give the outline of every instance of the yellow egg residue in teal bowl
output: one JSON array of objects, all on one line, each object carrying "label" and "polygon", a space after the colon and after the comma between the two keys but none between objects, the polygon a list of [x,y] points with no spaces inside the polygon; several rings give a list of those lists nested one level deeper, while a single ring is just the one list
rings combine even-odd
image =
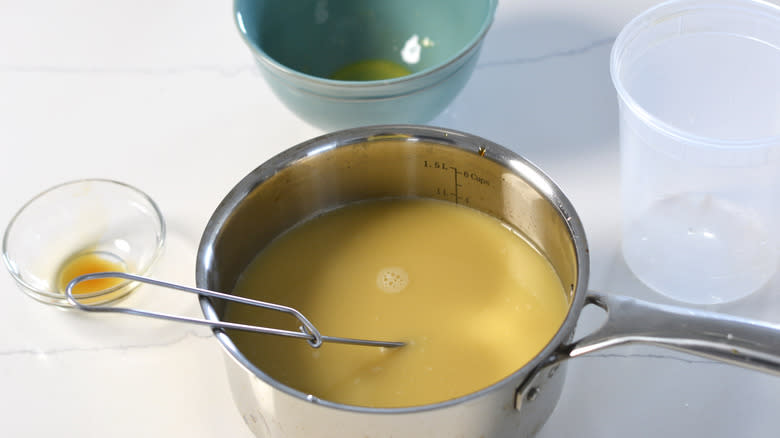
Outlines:
[{"label": "yellow egg residue in teal bowl", "polygon": [[346,81],[370,81],[391,79],[404,76],[411,74],[411,71],[398,63],[387,60],[379,59],[371,59],[351,63],[341,68],[331,75],[330,79]]}]

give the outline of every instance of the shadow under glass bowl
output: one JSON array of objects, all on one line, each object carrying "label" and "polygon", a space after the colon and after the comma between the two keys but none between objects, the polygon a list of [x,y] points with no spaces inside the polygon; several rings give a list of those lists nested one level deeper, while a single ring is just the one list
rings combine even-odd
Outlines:
[{"label": "shadow under glass bowl", "polygon": [[[234,0],[234,16],[239,32],[255,57],[269,86],[286,106],[308,123],[326,130],[387,123],[426,123],[446,108],[462,89],[474,69],[482,42],[493,20],[498,0],[345,0],[341,1],[305,0]],[[406,75],[370,80],[351,80],[333,79],[338,72],[376,61],[408,71]]]},{"label": "shadow under glass bowl", "polygon": [[[91,272],[121,271],[143,275],[148,273],[163,250],[166,232],[164,220],[158,207],[150,197],[136,188],[120,182],[102,179],[85,179],[60,184],[41,193],[26,203],[11,220],[5,231],[2,249],[3,259],[10,273],[22,291],[39,301],[64,307],[71,307],[64,294],[64,287],[73,277]],[[137,286],[137,282],[115,280],[110,283],[93,283],[91,290],[73,291],[79,301],[88,304],[102,304],[116,301],[126,296]]]}]

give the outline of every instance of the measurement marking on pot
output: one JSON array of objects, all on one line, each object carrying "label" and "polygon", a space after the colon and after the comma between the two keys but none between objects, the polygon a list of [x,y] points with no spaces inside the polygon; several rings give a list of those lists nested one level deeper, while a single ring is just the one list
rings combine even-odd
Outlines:
[{"label": "measurement marking on pot", "polygon": [[468,196],[462,196],[462,189],[465,183],[477,184],[487,186],[492,186],[491,181],[476,172],[461,170],[457,167],[449,165],[446,162],[433,160],[423,160],[423,167],[428,169],[444,171],[452,171],[453,179],[453,183],[451,187],[436,187],[435,190],[436,195],[442,197],[452,197],[456,204],[470,204],[470,200]]},{"label": "measurement marking on pot", "polygon": [[[454,178],[455,198],[455,203],[458,204],[459,202],[459,190],[458,192],[459,187],[463,186],[459,184],[458,179],[459,172],[458,172],[457,168],[453,168],[454,174]],[[466,203],[468,203],[468,201],[466,198]]]}]

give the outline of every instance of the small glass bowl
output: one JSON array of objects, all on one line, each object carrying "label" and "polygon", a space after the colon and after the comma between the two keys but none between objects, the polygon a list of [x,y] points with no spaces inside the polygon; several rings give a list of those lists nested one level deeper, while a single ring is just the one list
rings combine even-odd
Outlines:
[{"label": "small glass bowl", "polygon": [[[28,201],[12,219],[6,229],[3,240],[2,255],[7,268],[21,289],[30,296],[39,301],[64,307],[71,307],[65,296],[63,286],[69,279],[61,278],[67,266],[77,259],[98,261],[111,268],[98,270],[120,270],[141,275],[147,274],[163,250],[166,231],[164,220],[158,207],[150,197],[136,188],[120,182],[103,179],[84,179],[61,184],[51,188]],[[76,294],[79,301],[88,304],[104,304],[124,298],[137,286],[137,282],[123,281],[99,290]]]}]

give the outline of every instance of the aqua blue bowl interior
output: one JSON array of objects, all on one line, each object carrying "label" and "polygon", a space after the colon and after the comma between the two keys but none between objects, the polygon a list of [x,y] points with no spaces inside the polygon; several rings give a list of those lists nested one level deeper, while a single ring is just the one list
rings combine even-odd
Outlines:
[{"label": "aqua blue bowl interior", "polygon": [[[323,129],[330,130],[373,124],[408,123],[424,123],[436,116],[454,99],[471,75],[483,39],[493,20],[498,0],[234,0],[235,21],[240,33],[256,59],[269,85],[284,104],[304,120]],[[408,70],[410,74],[398,77],[363,81],[334,80],[332,75],[346,66],[372,60],[389,61]],[[417,39],[420,59],[415,60],[402,54],[408,42]]]},{"label": "aqua blue bowl interior", "polygon": [[[237,0],[235,4],[236,18],[248,43],[280,66],[311,76],[327,78],[346,65],[366,59],[385,59],[405,66],[414,74],[446,63],[475,42],[484,32],[491,22],[496,2],[491,0]],[[407,64],[401,57],[401,50],[412,35],[430,39],[433,45],[424,49],[418,64]]]}]

